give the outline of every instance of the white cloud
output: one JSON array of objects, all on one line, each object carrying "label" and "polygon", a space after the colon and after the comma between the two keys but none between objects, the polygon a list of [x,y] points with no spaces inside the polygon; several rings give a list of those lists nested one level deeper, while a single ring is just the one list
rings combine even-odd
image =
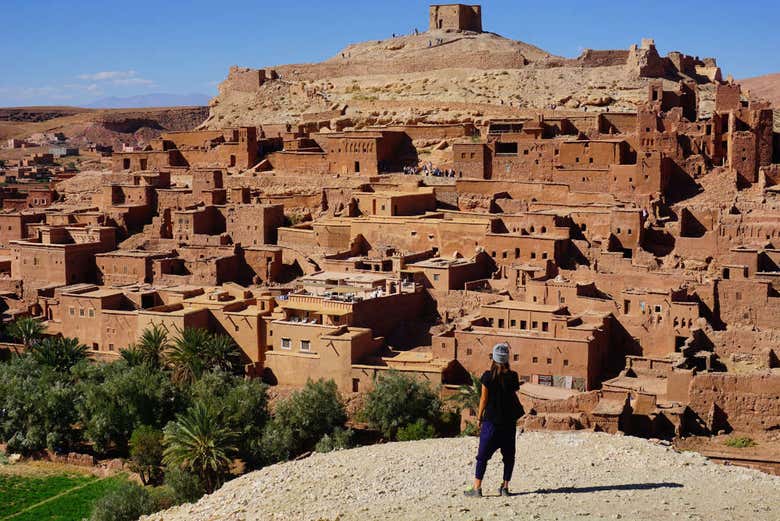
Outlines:
[{"label": "white cloud", "polygon": [[126,71],[104,71],[91,74],[83,74],[78,76],[79,79],[89,81],[100,81],[119,80],[133,78],[137,76],[137,72],[133,70],[128,70]]},{"label": "white cloud", "polygon": [[113,85],[122,86],[128,86],[132,85],[141,86],[152,86],[156,85],[155,81],[140,77],[136,71],[132,70],[124,71],[104,71],[88,74],[80,74],[77,79],[93,82],[105,82]]}]

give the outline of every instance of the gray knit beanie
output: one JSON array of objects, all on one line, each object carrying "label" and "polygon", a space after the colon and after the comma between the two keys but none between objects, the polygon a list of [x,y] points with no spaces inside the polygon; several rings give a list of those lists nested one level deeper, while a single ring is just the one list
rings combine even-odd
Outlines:
[{"label": "gray knit beanie", "polygon": [[507,364],[509,360],[509,344],[501,342],[497,344],[493,347],[492,356],[493,361],[499,364]]}]

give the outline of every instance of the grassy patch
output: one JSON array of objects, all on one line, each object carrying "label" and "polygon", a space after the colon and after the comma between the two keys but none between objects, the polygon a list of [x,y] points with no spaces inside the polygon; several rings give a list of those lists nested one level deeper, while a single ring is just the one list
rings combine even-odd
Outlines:
[{"label": "grassy patch", "polygon": [[91,475],[61,474],[42,477],[0,475],[0,495],[3,499],[0,503],[0,520],[27,521],[46,519],[60,521],[79,521],[90,516],[95,501],[117,486],[126,477],[120,476],[101,479]]},{"label": "grassy patch", "polygon": [[29,477],[0,475],[0,496],[3,500],[0,504],[0,519],[10,515],[58,494],[96,479],[92,476],[82,475],[64,475],[45,477]]},{"label": "grassy patch", "polygon": [[732,448],[745,448],[752,447],[757,445],[755,441],[752,438],[744,436],[738,436],[736,437],[731,437],[724,441],[725,445]]},{"label": "grassy patch", "polygon": [[125,478],[120,476],[96,480],[84,487],[65,494],[51,501],[36,507],[13,518],[14,521],[32,521],[44,519],[52,521],[80,521],[85,518],[89,518],[91,514],[96,501],[117,487]]}]

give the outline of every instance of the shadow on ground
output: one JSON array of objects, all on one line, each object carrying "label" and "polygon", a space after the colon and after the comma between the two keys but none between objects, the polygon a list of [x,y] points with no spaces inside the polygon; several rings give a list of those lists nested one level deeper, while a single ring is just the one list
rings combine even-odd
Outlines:
[{"label": "shadow on ground", "polygon": [[638,483],[630,484],[608,485],[581,487],[564,487],[552,489],[539,489],[534,491],[513,493],[510,495],[551,494],[560,494],[587,493],[607,491],[626,491],[649,490],[667,488],[681,488],[684,486],[679,483],[669,482],[667,483]]}]

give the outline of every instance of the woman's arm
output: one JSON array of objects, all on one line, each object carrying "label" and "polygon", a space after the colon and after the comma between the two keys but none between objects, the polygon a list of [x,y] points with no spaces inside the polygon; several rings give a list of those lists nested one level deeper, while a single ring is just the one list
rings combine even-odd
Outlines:
[{"label": "woman's arm", "polygon": [[484,412],[487,405],[488,397],[488,388],[483,384],[481,388],[481,395],[479,404],[478,415],[478,423],[481,424]]}]

